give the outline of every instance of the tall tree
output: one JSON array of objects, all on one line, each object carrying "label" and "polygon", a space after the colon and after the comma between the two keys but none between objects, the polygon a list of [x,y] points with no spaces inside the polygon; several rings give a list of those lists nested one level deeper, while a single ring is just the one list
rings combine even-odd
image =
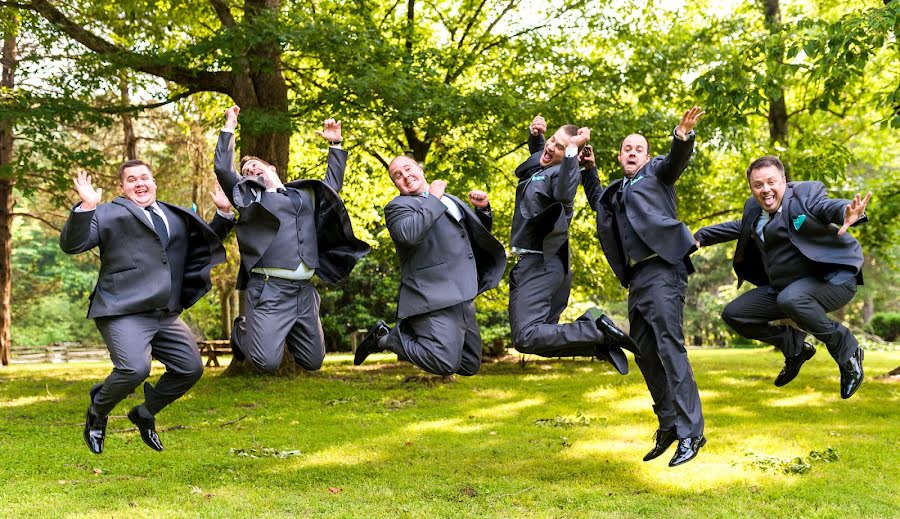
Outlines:
[{"label": "tall tree", "polygon": [[[14,217],[15,196],[14,189],[16,178],[12,171],[13,157],[14,121],[11,117],[0,115],[0,364],[8,366],[10,359],[11,331],[11,312],[12,274],[11,259],[12,225]],[[2,10],[0,20],[2,26],[3,46],[0,52],[0,94],[5,98],[11,94],[15,86],[15,74],[17,62],[16,44],[19,25],[18,17],[6,10]]]}]

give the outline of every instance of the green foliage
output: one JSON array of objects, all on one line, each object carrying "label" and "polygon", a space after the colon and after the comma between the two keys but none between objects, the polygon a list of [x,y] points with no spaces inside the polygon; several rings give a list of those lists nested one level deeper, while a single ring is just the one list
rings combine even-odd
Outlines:
[{"label": "green foliage", "polygon": [[900,335],[900,313],[896,312],[876,313],[870,322],[871,328],[874,333],[887,341],[896,341]]}]

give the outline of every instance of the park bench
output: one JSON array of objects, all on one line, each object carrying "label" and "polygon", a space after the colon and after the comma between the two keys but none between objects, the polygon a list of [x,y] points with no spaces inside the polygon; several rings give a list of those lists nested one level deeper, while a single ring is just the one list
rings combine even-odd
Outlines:
[{"label": "park bench", "polygon": [[220,367],[218,359],[218,355],[230,355],[232,352],[229,340],[198,340],[197,342],[200,354],[207,357],[207,360],[205,364],[206,367]]}]

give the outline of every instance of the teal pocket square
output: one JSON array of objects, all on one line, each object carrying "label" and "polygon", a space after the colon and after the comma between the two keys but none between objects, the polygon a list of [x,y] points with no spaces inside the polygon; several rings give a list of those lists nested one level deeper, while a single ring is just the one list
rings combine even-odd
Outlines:
[{"label": "teal pocket square", "polygon": [[806,218],[806,214],[799,214],[793,221],[793,225],[795,229],[795,230],[799,231]]}]

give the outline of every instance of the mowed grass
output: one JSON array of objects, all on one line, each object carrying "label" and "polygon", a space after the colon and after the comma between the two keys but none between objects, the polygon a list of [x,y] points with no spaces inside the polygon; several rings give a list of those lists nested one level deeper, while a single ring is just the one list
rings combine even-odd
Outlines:
[{"label": "mowed grass", "polygon": [[[103,455],[92,455],[80,439],[88,388],[110,370],[108,364],[18,365],[0,369],[0,516],[9,517],[696,517],[818,517],[863,518],[900,516],[900,384],[875,378],[900,364],[900,352],[868,352],[865,359],[866,381],[851,400],[839,399],[837,366],[822,347],[793,383],[779,390],[771,384],[783,361],[769,349],[690,351],[701,393],[709,442],[696,460],[677,468],[666,467],[672,451],[649,463],[642,462],[656,427],[644,381],[632,361],[632,373],[624,377],[589,359],[541,360],[531,357],[524,367],[514,359],[485,365],[478,376],[444,383],[386,355],[355,369],[348,355],[330,356],[321,371],[290,378],[221,376],[222,369],[209,369],[193,391],[159,415],[157,425],[166,450],[158,454],[145,447],[124,414],[140,397],[131,397],[114,410]],[[824,452],[831,446],[839,457],[832,462],[810,460],[810,451]],[[806,471],[784,471],[787,460],[805,457]]]}]

